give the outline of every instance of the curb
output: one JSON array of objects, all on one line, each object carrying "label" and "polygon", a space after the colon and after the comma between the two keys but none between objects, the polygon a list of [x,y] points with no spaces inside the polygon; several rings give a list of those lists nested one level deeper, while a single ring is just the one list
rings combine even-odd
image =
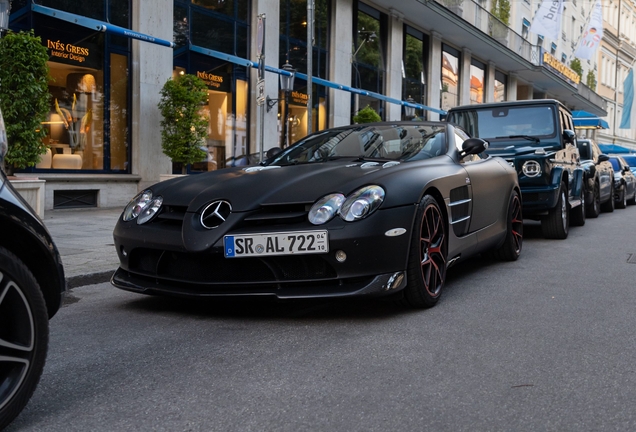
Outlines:
[{"label": "curb", "polygon": [[112,276],[116,269],[111,270],[93,273],[79,275],[66,278],[67,288],[69,290],[77,287],[102,283],[109,282]]}]

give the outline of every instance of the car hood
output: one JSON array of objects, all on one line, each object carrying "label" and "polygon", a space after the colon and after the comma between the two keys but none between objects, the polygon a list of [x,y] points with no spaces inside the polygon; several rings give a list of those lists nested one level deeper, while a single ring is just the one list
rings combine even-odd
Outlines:
[{"label": "car hood", "polygon": [[162,195],[165,205],[186,207],[191,212],[196,212],[212,200],[222,199],[230,202],[234,211],[250,211],[264,204],[293,203],[312,203],[326,194],[339,192],[346,195],[361,186],[376,183],[382,184],[381,180],[390,174],[406,169],[408,165],[415,165],[415,163],[397,163],[384,161],[368,162],[356,162],[350,159],[323,163],[314,163],[280,167],[274,166],[259,166],[244,168],[228,168],[201,174],[182,177],[159,183],[151,187],[155,196]]}]

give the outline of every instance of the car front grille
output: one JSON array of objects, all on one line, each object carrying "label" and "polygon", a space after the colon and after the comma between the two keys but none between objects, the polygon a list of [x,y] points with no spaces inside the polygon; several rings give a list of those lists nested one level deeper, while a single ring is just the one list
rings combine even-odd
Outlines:
[{"label": "car front grille", "polygon": [[299,281],[321,279],[331,279],[337,277],[336,271],[323,257],[315,255],[282,256],[266,257],[255,257],[228,259],[219,254],[211,253],[189,253],[153,250],[139,247],[131,252],[129,260],[129,271],[149,276],[155,276],[162,279],[168,279],[196,283],[242,283]]},{"label": "car front grille", "polygon": [[[303,203],[295,204],[271,204],[263,205],[254,211],[246,212],[240,223],[233,227],[233,229],[270,226],[282,224],[287,225],[306,222],[308,211],[311,204]],[[161,224],[167,227],[182,227],[186,215],[187,207],[183,206],[176,206],[164,205],[159,214],[150,222],[154,224]]]}]

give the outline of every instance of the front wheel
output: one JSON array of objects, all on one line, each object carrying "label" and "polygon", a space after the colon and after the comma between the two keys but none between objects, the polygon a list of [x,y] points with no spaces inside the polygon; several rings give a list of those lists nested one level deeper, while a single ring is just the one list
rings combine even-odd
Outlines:
[{"label": "front wheel", "polygon": [[447,247],[446,226],[443,214],[436,200],[431,195],[426,195],[419,204],[413,230],[408,267],[408,283],[404,293],[404,300],[409,306],[417,308],[429,308],[436,304],[440,296],[446,277],[447,255]]},{"label": "front wheel", "polygon": [[625,209],[627,205],[626,190],[626,185],[622,185],[622,190],[618,193],[618,197],[616,201],[616,208],[621,209]]},{"label": "front wheel", "polygon": [[494,256],[500,260],[511,261],[517,260],[521,252],[523,239],[523,229],[522,208],[518,193],[513,190],[510,200],[507,218],[507,233],[504,242],[499,248],[494,251]]},{"label": "front wheel", "polygon": [[580,205],[571,209],[571,222],[572,226],[581,226],[585,225],[586,214],[585,209],[586,204],[585,201],[585,192],[586,191],[582,190],[581,195],[581,201]]},{"label": "front wheel", "polygon": [[598,182],[595,182],[593,190],[592,201],[591,203],[587,203],[586,214],[587,218],[597,218],[599,215],[601,210],[600,205],[601,207],[600,198],[600,188]]},{"label": "front wheel", "polygon": [[38,284],[31,272],[17,256],[0,246],[0,430],[7,426],[22,410],[32,395],[39,381],[45,362],[48,343],[48,316],[44,300]]},{"label": "front wheel", "polygon": [[566,193],[567,189],[566,185],[562,182],[558,192],[558,199],[555,208],[551,209],[546,217],[541,220],[541,226],[545,238],[550,239],[563,239],[567,238],[569,231],[569,213],[567,195]]}]

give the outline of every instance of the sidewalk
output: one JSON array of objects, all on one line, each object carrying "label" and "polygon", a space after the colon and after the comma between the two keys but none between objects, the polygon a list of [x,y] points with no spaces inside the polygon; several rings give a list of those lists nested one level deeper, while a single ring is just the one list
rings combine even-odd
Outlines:
[{"label": "sidewalk", "polygon": [[85,285],[107,282],[118,267],[119,263],[113,240],[113,229],[124,208],[91,208],[89,209],[72,209],[50,210],[45,211],[43,220],[61,254],[62,260],[69,289]]}]

